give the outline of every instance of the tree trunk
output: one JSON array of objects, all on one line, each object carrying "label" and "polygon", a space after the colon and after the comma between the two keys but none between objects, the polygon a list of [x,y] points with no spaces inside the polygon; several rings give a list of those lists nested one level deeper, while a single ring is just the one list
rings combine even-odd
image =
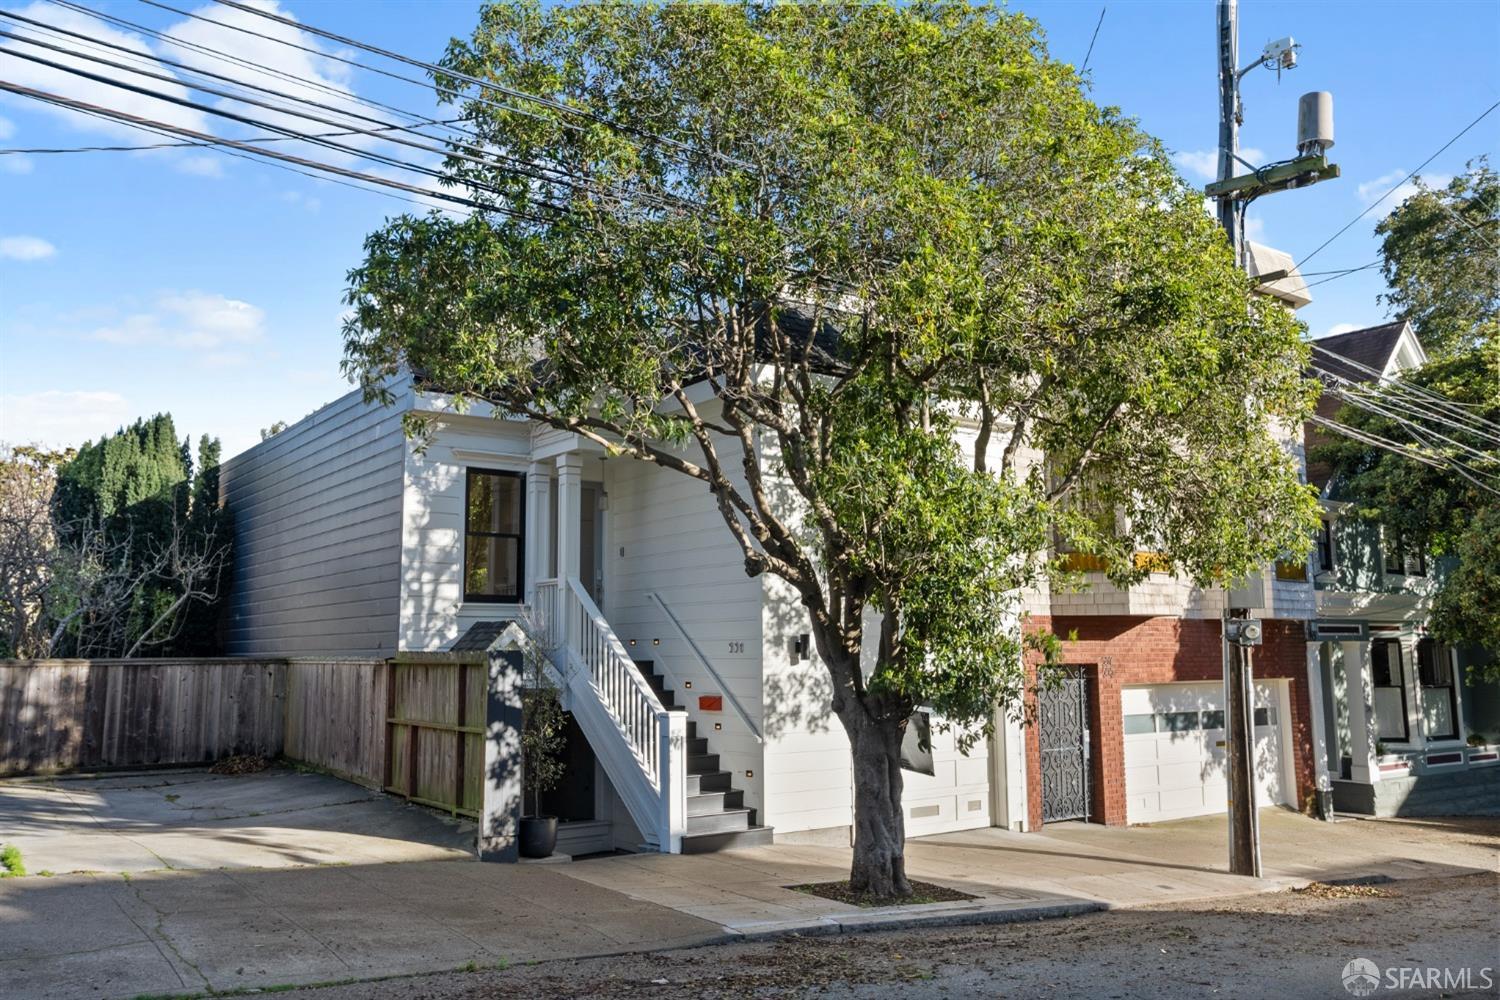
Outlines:
[{"label": "tree trunk", "polygon": [[883,897],[909,895],[911,889],[905,873],[904,852],[904,821],[901,801],[903,782],[900,767],[901,732],[898,721],[880,722],[870,719],[862,705],[849,705],[841,717],[851,741],[855,801],[853,854],[850,881],[852,891]]}]

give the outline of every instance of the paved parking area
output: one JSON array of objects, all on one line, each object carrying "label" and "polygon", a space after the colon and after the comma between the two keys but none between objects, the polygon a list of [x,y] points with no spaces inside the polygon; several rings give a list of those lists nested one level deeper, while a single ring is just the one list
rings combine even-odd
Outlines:
[{"label": "paved parking area", "polygon": [[270,868],[313,865],[456,859],[472,856],[474,828],[374,791],[321,774],[275,769],[253,774],[223,777],[200,770],[122,774],[117,776],[0,782],[0,840],[19,847],[29,872],[140,872],[165,869]]}]

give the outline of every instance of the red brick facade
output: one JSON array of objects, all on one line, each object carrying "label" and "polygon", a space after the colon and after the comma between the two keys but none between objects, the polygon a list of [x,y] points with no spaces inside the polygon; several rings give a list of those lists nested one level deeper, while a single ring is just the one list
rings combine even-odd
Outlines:
[{"label": "red brick facade", "polygon": [[[1219,620],[1123,616],[1032,617],[1032,627],[1051,628],[1060,638],[1076,632],[1076,640],[1064,643],[1063,662],[1084,667],[1090,701],[1092,821],[1114,825],[1126,824],[1126,805],[1121,698],[1121,686],[1221,680],[1223,675]],[[1265,620],[1264,643],[1254,651],[1253,668],[1256,680],[1283,678],[1289,680],[1290,740],[1293,748],[1297,803],[1307,803],[1315,787],[1304,625],[1300,620]],[[1028,828],[1042,827],[1040,751],[1035,725],[1026,729]],[[1028,709],[1035,699],[1028,694]]]}]

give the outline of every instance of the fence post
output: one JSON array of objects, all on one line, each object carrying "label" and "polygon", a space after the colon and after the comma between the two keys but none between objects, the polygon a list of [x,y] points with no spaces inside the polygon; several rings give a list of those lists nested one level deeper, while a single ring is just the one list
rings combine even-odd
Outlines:
[{"label": "fence post", "polygon": [[477,833],[477,853],[482,862],[518,862],[518,842],[522,795],[520,740],[522,724],[522,684],[524,672],[523,636],[518,626],[513,624],[486,650],[487,678],[481,810]]},{"label": "fence post", "polygon": [[658,746],[657,761],[659,776],[659,801],[660,817],[658,842],[663,853],[681,853],[683,835],[686,829],[686,801],[687,713],[683,711],[663,711],[657,715]]}]

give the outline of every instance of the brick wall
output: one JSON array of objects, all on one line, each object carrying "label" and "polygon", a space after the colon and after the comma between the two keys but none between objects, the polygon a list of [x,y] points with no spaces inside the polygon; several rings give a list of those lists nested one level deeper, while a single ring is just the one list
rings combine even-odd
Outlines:
[{"label": "brick wall", "polygon": [[[1030,620],[1030,628],[1050,628],[1062,638],[1076,632],[1076,638],[1064,644],[1063,662],[1084,667],[1090,699],[1092,821],[1122,826],[1126,821],[1124,754],[1120,690],[1122,686],[1223,680],[1219,620],[1124,616],[1037,617]],[[1291,718],[1281,723],[1290,726],[1297,804],[1306,803],[1315,783],[1307,678],[1304,623],[1297,620],[1266,619],[1264,643],[1254,651],[1253,668],[1256,680],[1288,679]],[[1033,830],[1042,826],[1040,754],[1036,726],[1027,727],[1028,824]],[[1034,695],[1027,694],[1027,706],[1034,710]]]}]

